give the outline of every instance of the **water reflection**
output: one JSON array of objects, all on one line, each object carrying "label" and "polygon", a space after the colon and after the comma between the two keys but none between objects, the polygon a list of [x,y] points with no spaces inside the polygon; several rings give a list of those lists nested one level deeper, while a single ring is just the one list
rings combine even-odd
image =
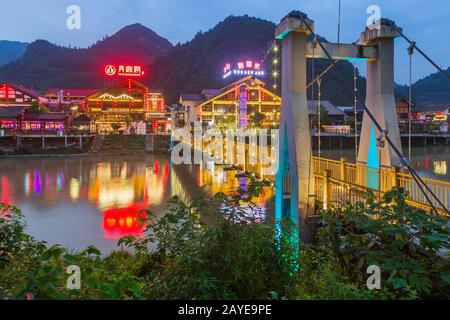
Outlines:
[{"label": "water reflection", "polygon": [[[440,145],[442,146],[413,147],[411,152],[412,156],[411,162],[414,169],[415,168],[421,176],[441,180],[450,181],[450,172],[446,169],[450,164],[450,146]],[[342,157],[346,158],[350,161],[355,161],[355,149],[324,149],[321,151],[322,157],[338,160]],[[404,148],[403,152],[407,152],[407,148]],[[315,155],[317,155],[317,150],[315,150]]]},{"label": "water reflection", "polygon": [[[236,189],[239,185],[248,183],[245,178],[236,178],[236,171],[229,171],[220,166],[209,163],[202,166],[194,165],[171,166],[170,161],[167,157],[150,155],[142,157],[127,156],[123,157],[104,157],[7,159],[0,160],[0,201],[6,203],[15,205],[23,209],[30,234],[51,244],[58,243],[73,249],[82,249],[89,245],[95,245],[105,252],[115,249],[118,238],[129,235],[141,236],[145,226],[140,223],[138,213],[147,208],[157,215],[164,214],[168,197],[176,195],[186,202],[205,194],[211,195],[220,192],[228,193]],[[271,188],[267,188],[257,200],[265,208],[267,202],[272,196]]]}]

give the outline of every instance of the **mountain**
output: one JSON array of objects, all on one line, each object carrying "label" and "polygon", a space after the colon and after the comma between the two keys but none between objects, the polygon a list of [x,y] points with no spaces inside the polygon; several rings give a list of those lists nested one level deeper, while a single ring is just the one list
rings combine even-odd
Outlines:
[{"label": "mountain", "polygon": [[[450,104],[450,82],[445,76],[438,72],[436,72],[414,83],[412,89],[414,100],[419,107],[428,105],[433,104]],[[450,75],[450,67],[445,72]]]},{"label": "mountain", "polygon": [[44,40],[37,40],[30,44],[25,53],[20,59],[0,68],[0,81],[7,81],[39,90],[45,90],[51,87],[99,88],[107,83],[103,75],[103,69],[106,64],[119,63],[149,65],[158,57],[165,54],[173,46],[169,41],[159,36],[151,30],[140,24],[134,24],[125,27],[115,34],[100,41],[88,48],[78,49],[63,47],[52,44]]},{"label": "mountain", "polygon": [[[115,34],[100,41],[86,49],[76,49],[57,46],[44,40],[38,40],[29,45],[23,57],[0,69],[0,81],[4,80],[41,90],[51,87],[100,88],[108,84],[103,75],[104,63],[138,63],[147,66],[146,76],[139,81],[164,90],[168,104],[176,103],[180,93],[198,93],[205,88],[219,88],[223,87],[222,70],[225,63],[246,59],[259,60],[265,57],[274,40],[275,24],[269,21],[245,15],[246,16],[230,16],[206,32],[200,32],[190,41],[174,46],[151,30],[139,24],[130,25],[122,29]],[[338,105],[353,105],[353,65],[347,61],[340,61],[322,79],[322,99],[330,101]],[[264,80],[271,89],[273,79],[271,75],[273,58],[270,53],[264,63],[267,75]],[[330,65],[330,61],[315,59],[315,75],[319,74]],[[359,97],[365,97],[365,79],[358,74],[357,83]],[[307,69],[308,83],[312,78],[312,59],[308,59]],[[317,88],[314,97],[308,91],[308,98],[317,99]]]},{"label": "mountain", "polygon": [[0,40],[0,67],[18,59],[23,56],[27,48],[28,45],[29,44],[15,41]]},{"label": "mountain", "polygon": [[[245,59],[261,60],[266,54],[274,40],[275,24],[265,20],[245,15],[246,16],[230,16],[205,33],[200,32],[190,41],[176,46],[164,56],[155,61],[152,83],[166,89],[166,96],[169,103],[176,102],[180,93],[198,93],[205,88],[219,88],[223,86],[222,75],[222,67],[228,62],[234,62]],[[337,104],[353,104],[352,92],[343,92],[340,78],[336,75],[339,71],[348,82],[353,89],[353,66],[345,60],[337,64],[323,79],[322,99],[328,99]],[[272,85],[271,73],[272,69],[272,57],[269,53],[268,59],[264,62],[267,75],[264,80],[268,85]],[[316,60],[315,65],[316,75],[323,71],[331,62],[324,60]],[[361,93],[365,93],[365,81],[358,75],[358,84]],[[308,59],[308,81],[312,79],[310,67],[312,60]]]}]

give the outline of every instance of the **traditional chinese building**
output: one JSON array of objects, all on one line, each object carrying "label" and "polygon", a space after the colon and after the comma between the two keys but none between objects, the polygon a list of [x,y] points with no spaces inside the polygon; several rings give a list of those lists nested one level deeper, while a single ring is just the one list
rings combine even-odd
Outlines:
[{"label": "traditional chinese building", "polygon": [[0,107],[23,106],[31,106],[32,102],[37,102],[41,104],[48,104],[48,99],[41,94],[33,90],[9,83],[0,83]]},{"label": "traditional chinese building", "polygon": [[70,131],[72,118],[70,113],[34,113],[24,112],[21,123],[21,133],[24,134],[52,135],[62,135],[67,133]]},{"label": "traditional chinese building", "polygon": [[45,96],[48,100],[49,104],[49,109],[52,111],[78,111],[76,110],[71,110],[72,107],[77,109],[82,108],[85,101],[87,97],[92,95],[98,91],[94,89],[82,89],[60,88],[51,88],[46,91]]},{"label": "traditional chinese building", "polygon": [[166,131],[169,123],[166,114],[165,100],[161,90],[151,90],[143,84],[131,79],[126,79],[109,88],[97,92],[86,98],[86,115],[95,122],[97,132],[105,133],[115,130],[113,127],[118,127],[118,131],[126,131],[132,122],[139,122],[143,121],[147,123],[148,131],[155,133]]},{"label": "traditional chinese building", "polygon": [[4,107],[0,108],[0,136],[15,136],[20,129],[23,117],[26,111],[27,107],[17,106],[13,106],[9,107]]},{"label": "traditional chinese building", "polygon": [[204,126],[209,126],[214,125],[221,128],[238,128],[265,127],[263,128],[277,127],[279,123],[281,101],[280,97],[266,89],[264,82],[250,75],[232,83],[221,89],[204,89],[200,95],[190,94],[182,94],[180,97],[180,103],[185,111],[185,119],[191,123],[195,121],[201,121]]}]

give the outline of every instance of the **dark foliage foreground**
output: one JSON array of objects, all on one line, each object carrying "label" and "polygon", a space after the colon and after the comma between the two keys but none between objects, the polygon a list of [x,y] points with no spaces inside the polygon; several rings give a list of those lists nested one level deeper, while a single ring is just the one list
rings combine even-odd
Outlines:
[{"label": "dark foliage foreground", "polygon": [[[81,252],[70,252],[59,246],[48,247],[45,243],[37,241],[25,233],[21,210],[5,205],[0,206],[0,292],[2,296],[17,299],[284,299],[449,299],[450,271],[447,252],[449,245],[448,219],[407,206],[403,192],[394,190],[387,194],[381,203],[375,203],[370,196],[366,204],[349,205],[323,212],[315,241],[296,252],[289,240],[293,226],[285,222],[277,224],[281,231],[266,219],[262,210],[251,202],[251,197],[261,191],[262,186],[255,182],[246,190],[240,189],[232,196],[218,195],[210,200],[196,200],[186,205],[177,198],[171,199],[165,216],[159,217],[149,212],[141,215],[147,229],[143,238],[126,237],[119,241],[120,250],[104,258],[93,246]],[[368,290],[366,285],[367,275],[366,270],[368,265],[379,265],[382,277],[380,290]],[[67,268],[72,264],[81,268],[81,290],[67,290]]]}]

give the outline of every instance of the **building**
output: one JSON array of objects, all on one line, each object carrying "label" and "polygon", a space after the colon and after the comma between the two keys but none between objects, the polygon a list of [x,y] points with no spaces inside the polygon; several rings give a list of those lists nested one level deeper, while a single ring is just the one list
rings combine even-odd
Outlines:
[{"label": "building", "polygon": [[0,107],[25,106],[31,106],[32,103],[36,102],[40,104],[48,105],[48,99],[41,94],[33,90],[9,83],[0,83]]},{"label": "building", "polygon": [[196,113],[195,106],[206,100],[206,97],[200,94],[180,94],[179,104],[180,108],[178,113],[179,115],[178,120],[184,124],[188,124],[192,123],[198,119],[201,115]]},{"label": "building", "polygon": [[[355,116],[355,106],[353,105],[349,105],[345,106],[338,106],[336,107],[345,113],[345,117],[348,118],[352,117],[353,119]],[[364,111],[364,107],[362,106],[363,105],[357,104],[356,108],[357,120],[358,124],[361,124],[362,122]]]},{"label": "building", "polygon": [[146,122],[148,131],[155,133],[167,132],[169,126],[169,122],[166,115],[166,109],[164,97],[161,90],[151,90],[143,84],[131,79],[126,79],[109,88],[98,91],[86,98],[86,115],[95,122],[97,132],[104,133],[114,131],[113,126],[118,127],[118,131],[127,131],[132,122]]},{"label": "building", "polygon": [[0,107],[0,136],[15,136],[18,132],[20,130],[23,117],[28,107],[18,106],[12,106],[10,107]]},{"label": "building", "polygon": [[98,91],[94,89],[82,89],[60,88],[51,88],[46,91],[45,96],[48,100],[49,106],[50,111],[78,111],[78,109],[82,109],[87,97],[92,95]]},{"label": "building", "polygon": [[[334,104],[327,100],[320,101],[322,107],[322,111],[323,109],[326,113],[327,117],[327,123],[321,123],[324,125],[341,125],[345,123],[346,115],[342,110],[334,105]],[[308,108],[310,119],[316,118],[316,116],[318,113],[318,109],[319,101],[313,100],[314,101],[308,101]],[[316,126],[313,122],[313,127]]]},{"label": "building", "polygon": [[70,113],[36,113],[24,112],[21,123],[21,133],[24,134],[51,135],[62,135],[70,132],[71,126],[71,122],[72,118]]},{"label": "building", "polygon": [[446,104],[434,104],[432,105],[423,106],[417,108],[415,115],[415,119],[426,123],[433,122],[439,123],[444,122],[449,122],[450,118],[450,105]]},{"label": "building", "polygon": [[84,114],[82,114],[72,119],[71,127],[71,132],[89,134],[87,133],[95,132],[95,125],[93,121],[88,117]]},{"label": "building", "polygon": [[182,94],[180,97],[180,103],[185,110],[185,119],[189,120],[190,124],[195,121],[199,121],[206,127],[213,125],[220,128],[227,128],[231,129],[238,128],[263,127],[266,128],[277,127],[279,122],[281,103],[281,98],[265,88],[265,83],[251,76],[247,76],[237,81],[232,83],[221,89],[203,89],[200,95],[192,94]]}]

